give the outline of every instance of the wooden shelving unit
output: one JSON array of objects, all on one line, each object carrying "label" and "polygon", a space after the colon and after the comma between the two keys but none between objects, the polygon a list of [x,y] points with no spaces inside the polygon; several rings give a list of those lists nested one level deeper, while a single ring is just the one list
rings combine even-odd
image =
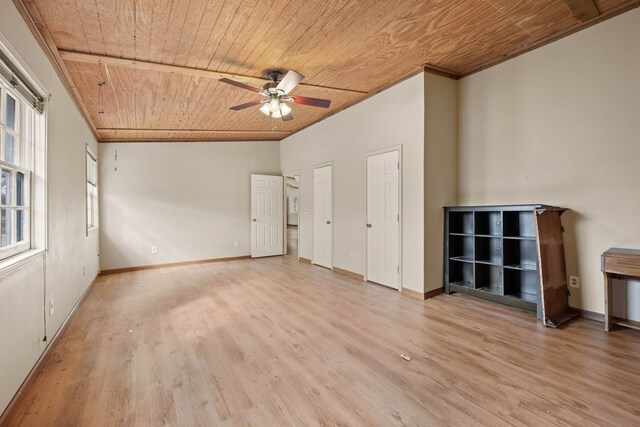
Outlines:
[{"label": "wooden shelving unit", "polygon": [[445,207],[445,240],[444,281],[446,293],[458,292],[538,313],[538,318],[542,318],[540,272],[537,233],[535,217],[536,210],[555,210],[562,211],[562,209],[545,205],[511,205],[503,206]]}]

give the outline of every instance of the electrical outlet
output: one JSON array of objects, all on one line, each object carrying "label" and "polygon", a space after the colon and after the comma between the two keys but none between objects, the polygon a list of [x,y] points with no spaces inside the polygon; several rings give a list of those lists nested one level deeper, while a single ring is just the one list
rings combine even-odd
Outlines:
[{"label": "electrical outlet", "polygon": [[49,302],[49,314],[51,317],[54,313],[54,300],[52,297]]},{"label": "electrical outlet", "polygon": [[569,286],[572,288],[579,288],[580,286],[580,282],[579,277],[575,276],[570,276],[569,279]]},{"label": "electrical outlet", "polygon": [[233,247],[237,248],[239,247],[239,243],[238,241],[234,241],[233,243]]},{"label": "electrical outlet", "polygon": [[157,254],[158,252],[158,247],[156,246],[152,246],[151,249],[151,253],[153,254]]}]

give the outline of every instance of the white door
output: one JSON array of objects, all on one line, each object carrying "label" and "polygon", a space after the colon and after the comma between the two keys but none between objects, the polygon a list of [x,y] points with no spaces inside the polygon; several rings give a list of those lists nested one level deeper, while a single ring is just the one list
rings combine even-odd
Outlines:
[{"label": "white door", "polygon": [[333,211],[332,178],[332,165],[314,168],[314,234],[313,263],[322,266],[329,268],[333,268],[333,220],[332,215]]},{"label": "white door", "polygon": [[251,174],[251,257],[260,257],[284,254],[283,234],[284,215],[283,208],[283,177],[279,176],[256,175]]},{"label": "white door", "polygon": [[400,272],[399,265],[399,245],[400,229],[399,206],[399,150],[367,157],[367,280],[398,289]]}]

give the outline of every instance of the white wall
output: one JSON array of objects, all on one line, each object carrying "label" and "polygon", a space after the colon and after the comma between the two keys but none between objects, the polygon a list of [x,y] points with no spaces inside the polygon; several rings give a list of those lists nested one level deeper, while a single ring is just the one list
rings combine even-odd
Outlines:
[{"label": "white wall", "polygon": [[[0,0],[0,31],[52,96],[47,108],[48,120],[48,160],[47,164],[48,218],[48,252],[46,256],[46,269],[43,282],[42,262],[35,262],[11,276],[2,278],[0,282],[0,341],[0,412],[4,409],[44,349],[42,342],[45,332],[50,341],[98,272],[98,233],[85,237],[85,202],[86,186],[85,163],[85,143],[96,149],[96,142],[86,123],[82,118],[45,55],[13,4],[10,0]],[[55,298],[55,314],[44,313],[45,301]],[[46,320],[46,331],[42,328]]]},{"label": "white wall", "polygon": [[[250,255],[250,173],[280,175],[279,142],[181,142],[176,143],[116,143],[100,144],[99,176],[100,180],[101,270]],[[151,246],[158,246],[158,254],[151,254]],[[233,247],[236,240],[240,246]]]},{"label": "white wall", "polygon": [[444,206],[452,206],[457,204],[457,171],[458,81],[426,72],[424,76],[425,82],[425,129],[424,152],[424,182],[425,252],[424,266],[425,290],[430,291],[443,287],[443,248]]},{"label": "white wall", "polygon": [[313,166],[333,160],[334,186],[334,266],[360,274],[365,274],[366,250],[366,172],[365,153],[398,145],[403,145],[403,287],[421,292],[424,288],[423,261],[424,248],[423,241],[423,203],[424,79],[421,73],[369,99],[281,141],[281,162],[283,171],[300,170],[299,256],[312,260],[313,242]]},{"label": "white wall", "polygon": [[43,281],[44,263],[43,258],[37,258],[9,276],[0,278],[0,346],[0,413],[4,410],[47,345],[42,341],[45,334],[43,305],[44,299],[44,285]]},{"label": "white wall", "polygon": [[603,282],[600,270],[600,254],[610,247],[640,248],[640,167],[640,9],[636,9],[546,46],[464,79],[460,81],[459,166],[459,201],[463,204],[547,203],[572,209],[563,215],[568,274],[581,276],[580,290],[571,289],[570,306],[602,313],[604,308]]}]

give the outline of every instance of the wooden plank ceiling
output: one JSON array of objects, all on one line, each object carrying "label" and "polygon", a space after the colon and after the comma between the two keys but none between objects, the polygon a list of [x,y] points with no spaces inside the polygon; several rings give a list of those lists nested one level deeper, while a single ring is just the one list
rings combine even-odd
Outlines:
[{"label": "wooden plank ceiling", "polygon": [[[227,140],[279,140],[428,67],[459,78],[638,5],[638,0],[521,0],[183,0],[13,0],[54,61],[100,141]],[[307,77],[293,94],[332,99],[329,110],[301,105],[293,105],[294,120],[286,123],[260,114],[257,107],[235,112],[227,108],[256,99],[256,94],[217,82],[223,75],[256,86],[263,84],[265,71],[294,69]]]}]

